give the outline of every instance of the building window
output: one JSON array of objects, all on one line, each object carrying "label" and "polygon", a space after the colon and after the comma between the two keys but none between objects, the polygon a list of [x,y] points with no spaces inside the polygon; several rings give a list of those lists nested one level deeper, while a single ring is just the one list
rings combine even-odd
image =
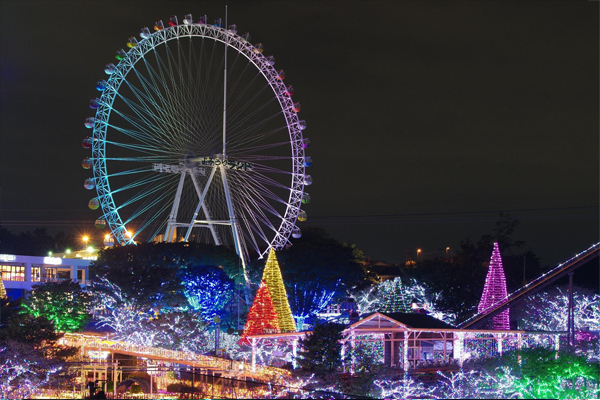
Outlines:
[{"label": "building window", "polygon": [[71,268],[49,267],[43,267],[42,272],[41,280],[45,282],[51,281],[70,280],[71,278]]},{"label": "building window", "polygon": [[40,267],[32,267],[31,270],[31,281],[34,282],[40,282],[41,272],[41,271]]},{"label": "building window", "polygon": [[63,280],[67,280],[71,279],[71,272],[70,268],[57,268],[57,278]]},{"label": "building window", "polygon": [[78,269],[77,272],[77,280],[80,282],[84,282],[85,280],[85,270],[83,269]]},{"label": "building window", "polygon": [[57,268],[48,267],[44,267],[42,271],[42,281],[51,281],[56,280],[57,276]]},{"label": "building window", "polygon": [[22,265],[11,265],[1,264],[0,269],[2,277],[2,280],[7,281],[25,281],[25,267]]}]

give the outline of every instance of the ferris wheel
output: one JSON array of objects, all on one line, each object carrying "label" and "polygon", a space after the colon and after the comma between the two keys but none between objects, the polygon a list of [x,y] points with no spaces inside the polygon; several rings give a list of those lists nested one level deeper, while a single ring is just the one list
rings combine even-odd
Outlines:
[{"label": "ferris wheel", "polygon": [[274,68],[274,56],[264,56],[262,44],[251,45],[249,34],[238,35],[236,26],[224,24],[219,19],[209,24],[205,15],[196,21],[186,14],[181,25],[175,15],[166,24],[157,20],[153,30],[142,28],[139,38],[129,37],[126,50],[117,50],[116,61],[105,66],[106,79],[98,81],[95,88],[102,94],[89,102],[96,115],[86,119],[85,124],[93,133],[83,140],[83,147],[91,149],[91,156],[83,160],[82,167],[93,170],[93,176],[85,180],[84,187],[97,192],[87,205],[102,212],[96,221],[96,227],[110,229],[111,239],[122,245],[141,241],[195,241],[232,247],[244,262],[253,257],[262,257],[271,248],[280,249],[289,243],[289,237],[300,237],[301,233],[295,222],[306,220],[306,214],[300,207],[311,199],[304,190],[313,180],[305,171],[313,162],[304,152],[311,142],[301,134],[307,124],[297,116],[301,105],[292,101],[293,87],[284,83],[285,73]]}]

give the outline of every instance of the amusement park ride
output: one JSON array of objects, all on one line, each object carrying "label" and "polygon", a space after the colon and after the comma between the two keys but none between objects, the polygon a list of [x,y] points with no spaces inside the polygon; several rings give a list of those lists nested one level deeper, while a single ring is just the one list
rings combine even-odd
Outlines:
[{"label": "amusement park ride", "polygon": [[265,56],[263,44],[252,44],[248,33],[238,35],[237,27],[219,19],[209,24],[206,16],[195,19],[188,13],[181,22],[173,15],[166,24],[158,20],[151,29],[144,27],[137,38],[132,35],[127,42],[127,50],[117,50],[116,63],[108,63],[103,70],[109,76],[97,82],[96,88],[101,94],[89,102],[95,113],[84,122],[92,133],[83,140],[83,147],[91,150],[91,156],[83,160],[82,167],[93,171],[93,176],[85,180],[84,187],[97,193],[89,202],[89,208],[103,212],[96,220],[96,227],[109,230],[112,241],[121,245],[143,241],[196,241],[228,246],[236,250],[244,266],[251,257],[262,258],[271,248],[278,250],[289,244],[289,237],[299,238],[302,234],[295,221],[306,221],[306,214],[300,207],[311,200],[305,189],[313,180],[305,171],[313,162],[304,152],[311,142],[302,136],[307,123],[297,116],[302,106],[292,100],[293,86],[284,83],[285,72],[274,68],[274,56]]}]

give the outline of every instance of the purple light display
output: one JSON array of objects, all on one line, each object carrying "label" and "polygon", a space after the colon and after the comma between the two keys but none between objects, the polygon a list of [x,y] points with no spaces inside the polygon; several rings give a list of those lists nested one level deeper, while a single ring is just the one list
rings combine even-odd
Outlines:
[{"label": "purple light display", "polygon": [[[490,261],[488,272],[481,299],[478,308],[478,313],[482,313],[507,296],[506,280],[503,268],[501,257],[497,241],[494,246]],[[492,322],[492,329],[499,330],[510,330],[509,317],[509,308],[494,316]]]}]

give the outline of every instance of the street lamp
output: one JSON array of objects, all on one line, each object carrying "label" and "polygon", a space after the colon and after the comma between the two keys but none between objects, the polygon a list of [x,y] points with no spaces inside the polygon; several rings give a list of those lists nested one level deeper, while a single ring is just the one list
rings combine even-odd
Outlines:
[{"label": "street lamp", "polygon": [[418,263],[419,259],[419,256],[422,251],[420,248],[418,250],[417,248],[416,256],[416,260]]},{"label": "street lamp", "polygon": [[451,247],[447,246],[449,247],[446,247],[446,258],[448,258],[448,252],[450,252],[450,263],[452,263],[453,259],[453,255]]},{"label": "street lamp", "polygon": [[88,247],[89,237],[87,236],[83,236],[82,239],[84,243],[84,248],[87,248]]}]

